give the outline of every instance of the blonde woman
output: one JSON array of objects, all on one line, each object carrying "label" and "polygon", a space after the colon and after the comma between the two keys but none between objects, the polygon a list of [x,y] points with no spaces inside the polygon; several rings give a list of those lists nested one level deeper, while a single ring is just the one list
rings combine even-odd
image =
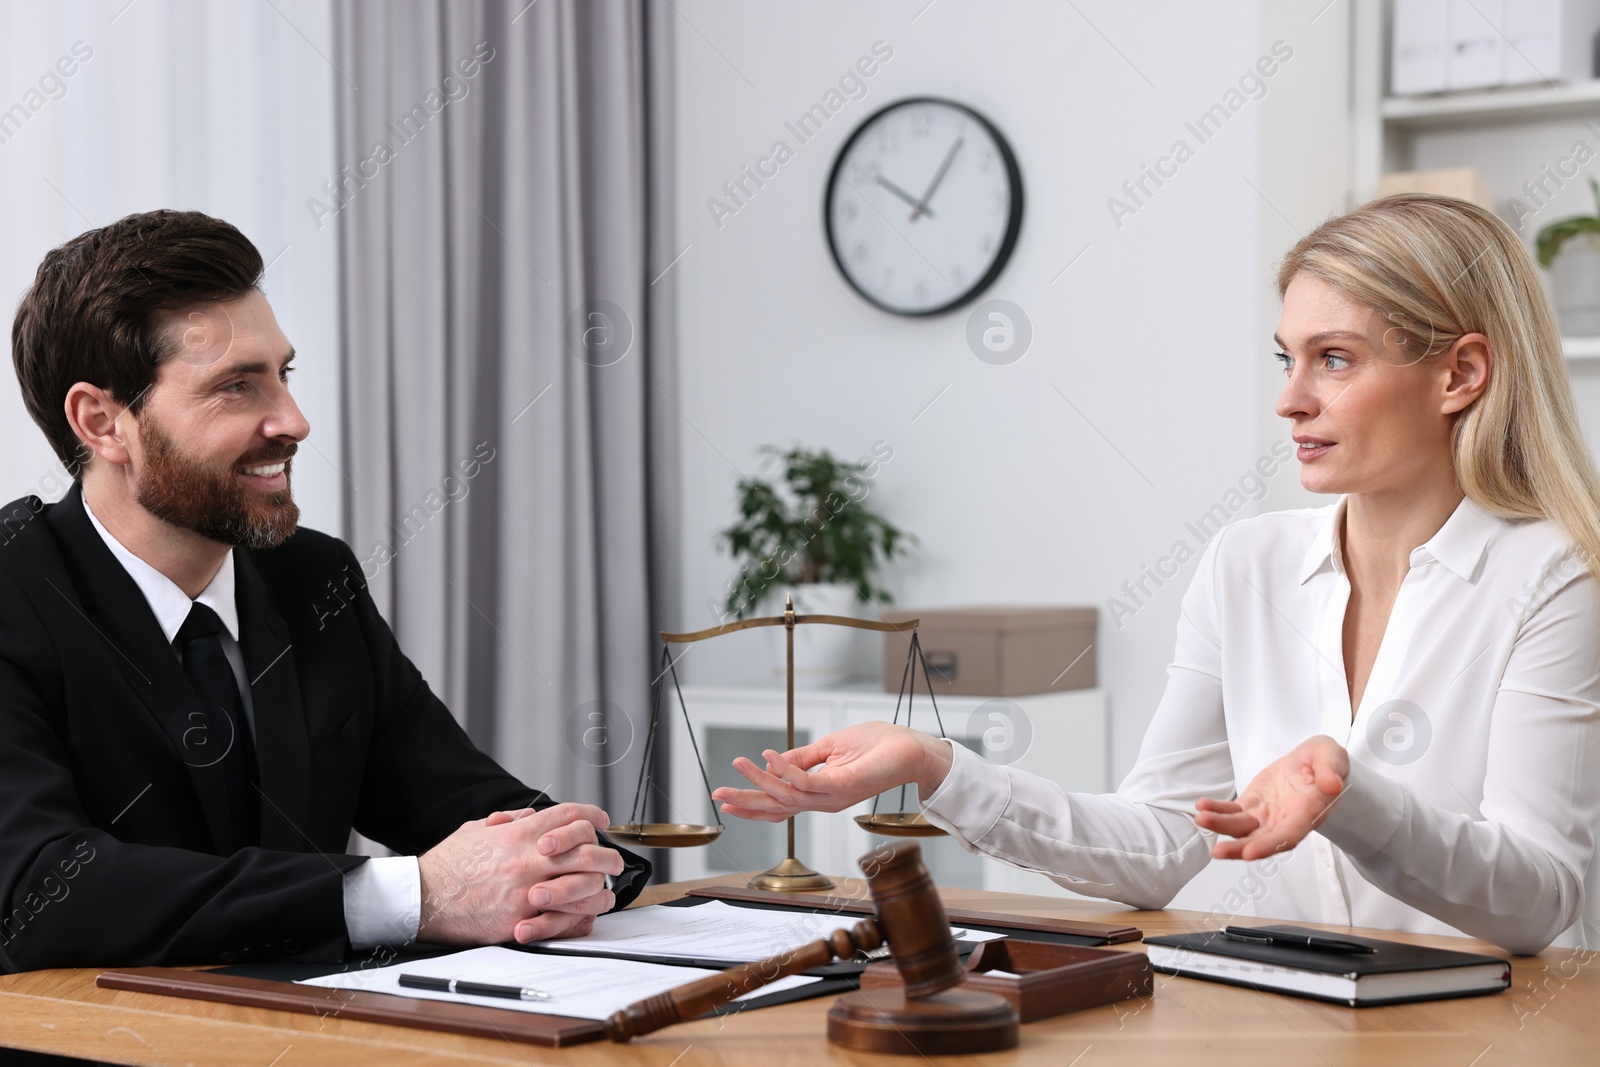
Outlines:
[{"label": "blonde woman", "polygon": [[903,782],[916,782],[926,815],[968,848],[1041,873],[1076,892],[1159,909],[1212,858],[1254,860],[1226,908],[1279,918],[1482,937],[1514,953],[1536,953],[1552,943],[1600,945],[1600,896],[1594,861],[1600,797],[1600,479],[1579,430],[1553,316],[1528,253],[1504,221],[1462,200],[1404,194],[1379,200],[1323,224],[1290,250],[1277,277],[1283,308],[1277,338],[1286,378],[1275,410],[1291,424],[1306,489],[1341,496],[1325,507],[1264,514],[1229,525],[1206,545],[1184,598],[1167,685],[1133,768],[1114,795],[1082,794],[904,727],[857,725],[756,765],[742,756],[734,764],[756,788],[716,790],[725,813],[775,821],[801,810],[838,811]]}]

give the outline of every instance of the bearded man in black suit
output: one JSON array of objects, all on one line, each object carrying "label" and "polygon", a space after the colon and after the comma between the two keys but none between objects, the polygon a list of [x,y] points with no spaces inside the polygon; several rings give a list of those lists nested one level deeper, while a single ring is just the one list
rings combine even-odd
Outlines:
[{"label": "bearded man in black suit", "polygon": [[[584,935],[596,915],[629,902],[648,880],[649,863],[606,842],[607,815],[592,805],[553,802],[476,749],[403,652],[366,591],[354,553],[339,539],[300,527],[290,485],[294,454],[310,429],[288,389],[293,350],[260,289],[262,256],[234,226],[196,212],[151,211],[78,236],[46,257],[14,320],[13,358],[26,406],[76,481],[56,504],[25,496],[0,512],[0,971],[76,966],[341,958],[352,951],[414,940],[466,946]],[[401,854],[375,859],[346,853],[352,828]],[[331,581],[348,600],[336,613],[324,604]]]}]

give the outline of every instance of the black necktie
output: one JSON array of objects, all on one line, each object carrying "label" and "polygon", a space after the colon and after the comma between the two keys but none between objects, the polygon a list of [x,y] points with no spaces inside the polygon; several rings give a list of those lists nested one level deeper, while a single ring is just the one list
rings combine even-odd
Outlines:
[{"label": "black necktie", "polygon": [[185,759],[198,766],[220,764],[226,783],[236,848],[259,843],[259,801],[256,786],[256,760],[249,726],[244,715],[235,677],[224,652],[221,639],[222,623],[214,611],[196,601],[176,637],[184,668],[206,716],[202,731],[191,729],[185,735]]}]

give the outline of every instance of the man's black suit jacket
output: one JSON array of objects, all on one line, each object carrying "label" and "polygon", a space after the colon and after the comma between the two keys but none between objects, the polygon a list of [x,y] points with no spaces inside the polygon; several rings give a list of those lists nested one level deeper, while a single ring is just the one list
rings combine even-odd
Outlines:
[{"label": "man's black suit jacket", "polygon": [[[93,529],[77,484],[55,505],[25,496],[0,512],[0,907],[0,971],[49,967],[250,961],[277,958],[336,960],[348,953],[342,878],[366,859],[345,852],[351,827],[401,853],[420,854],[469,821],[496,810],[555,804],[478,751],[400,648],[365,588],[358,561],[343,541],[302,527],[275,550],[234,549],[241,651],[251,685],[261,797],[260,845],[234,849],[222,773],[191,734],[196,699],[141,590]],[[635,897],[649,876],[648,862],[622,849],[628,867],[615,883],[619,907]]]}]

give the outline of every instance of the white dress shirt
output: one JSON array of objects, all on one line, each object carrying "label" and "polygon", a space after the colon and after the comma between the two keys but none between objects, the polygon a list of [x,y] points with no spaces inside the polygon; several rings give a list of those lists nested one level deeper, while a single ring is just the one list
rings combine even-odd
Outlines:
[{"label": "white dress shirt", "polygon": [[1233,798],[1265,767],[1313,735],[1329,734],[1350,753],[1350,778],[1324,822],[1291,852],[1237,866],[1239,881],[1212,909],[1214,925],[1233,913],[1482,938],[1515,953],[1535,953],[1551,943],[1600,947],[1600,884],[1594,859],[1600,812],[1600,588],[1552,521],[1505,521],[1465,498],[1435,535],[1413,551],[1353,722],[1341,638],[1350,586],[1337,541],[1343,498],[1325,507],[1271,513],[1232,523],[1205,545],[1183,602],[1168,681],[1133,768],[1114,795],[1076,793],[1011,766],[994,765],[956,744],[950,774],[924,805],[925,814],[968,848],[1044,874],[1075,892],[1159,909],[1207,863],[1216,837],[1193,824],[1198,797]]},{"label": "white dress shirt", "polygon": [[[252,737],[258,733],[251,691],[238,643],[238,621],[233,554],[229,552],[215,577],[194,601],[165,575],[122,545],[100,522],[84,498],[85,509],[96,531],[145,596],[169,644],[173,644],[194,602],[201,602],[216,612],[226,632],[220,636],[225,655],[232,668]],[[412,856],[372,858],[344,875],[343,899],[347,933],[353,948],[359,950],[383,944],[405,944],[415,939],[420,921],[421,894],[418,860]]]}]

